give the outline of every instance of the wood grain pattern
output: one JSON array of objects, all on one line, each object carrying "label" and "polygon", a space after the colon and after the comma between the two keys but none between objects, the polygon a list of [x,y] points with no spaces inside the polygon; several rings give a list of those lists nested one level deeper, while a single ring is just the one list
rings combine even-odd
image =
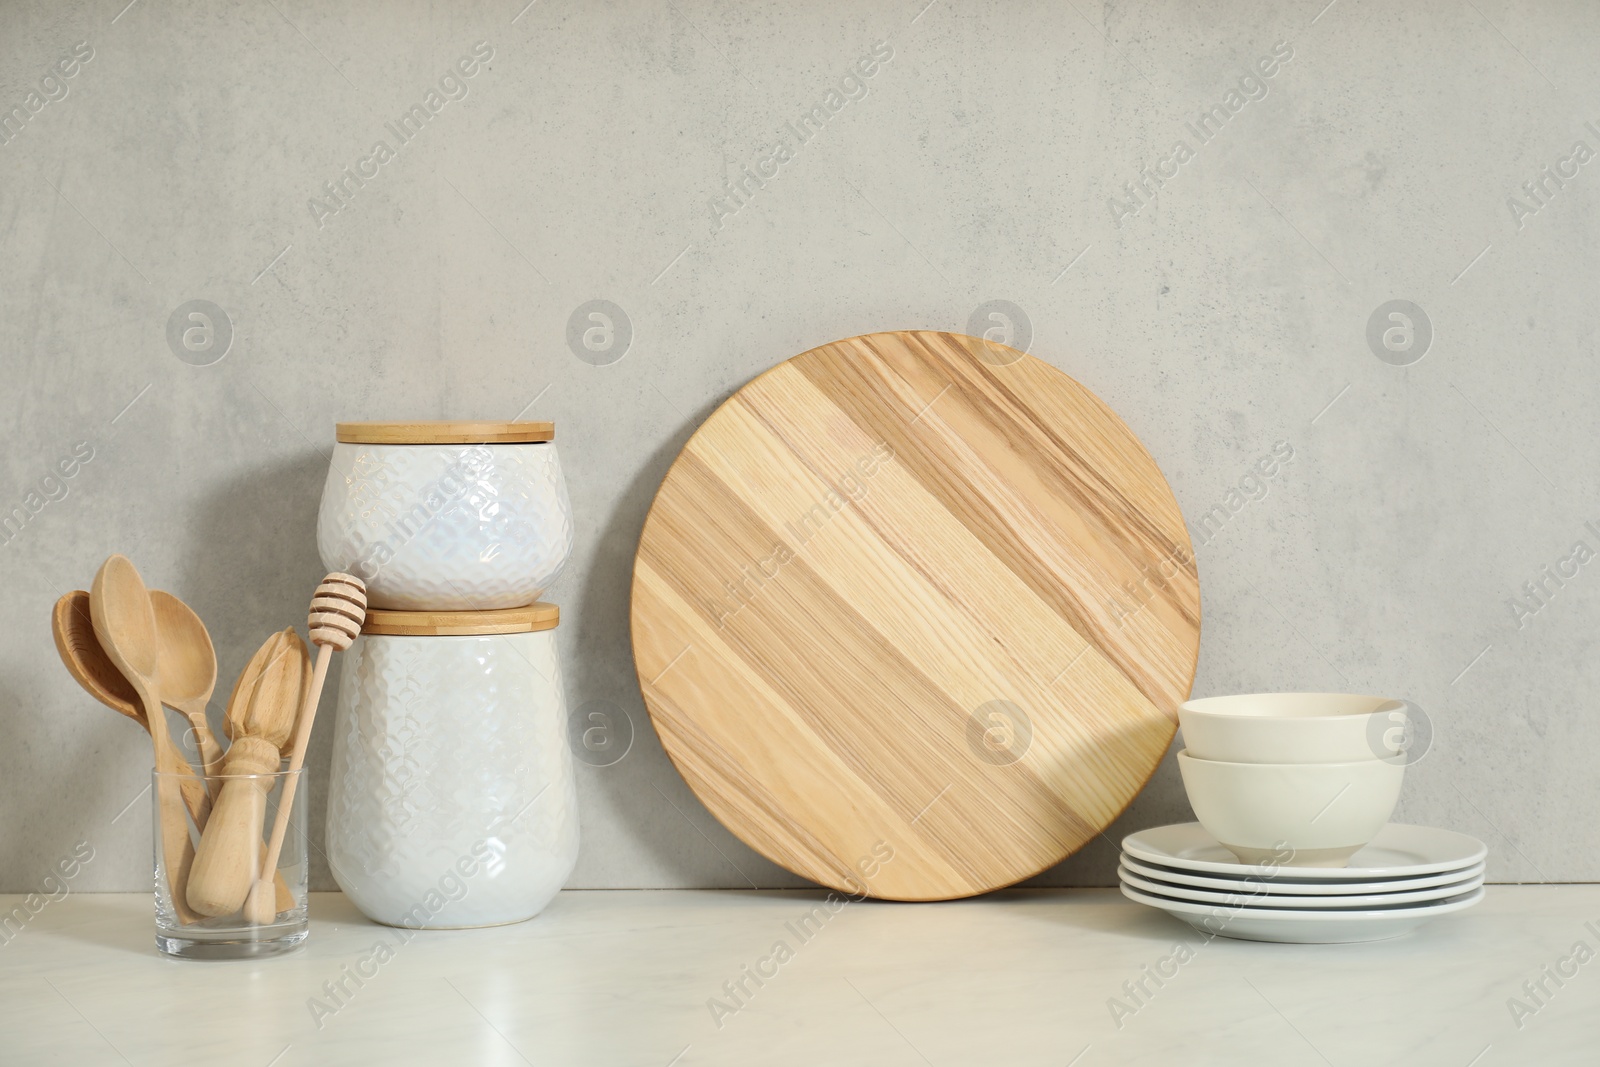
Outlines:
[{"label": "wood grain pattern", "polygon": [[[70,674],[87,692],[101,703],[133,720],[149,733],[137,693],[108,658],[92,628],[90,592],[75,589],[59,598],[53,612],[52,632],[59,655]],[[196,830],[203,831],[209,817],[211,802],[207,781],[196,775],[182,752],[172,742],[169,736],[167,761],[181,775],[179,789],[183,803]],[[295,901],[279,871],[274,878],[278,911],[290,910]],[[193,859],[193,846],[191,842],[183,850],[179,870],[187,870]]]},{"label": "wood grain pattern", "polygon": [[1200,600],[1193,554],[1179,508],[1153,460],[1115,413],[1071,378],[1034,358],[964,335],[911,332],[867,335],[813,349],[759,376],[722,405],[691,438],[666,476],[645,524],[633,574],[632,632],[639,682],[661,742],[696,795],[737,836],[784,868],[841,891],[899,900],[949,899],[1011,885],[1057,863],[1110,824],[1150,777],[1176,730],[1176,706],[1189,695],[1198,653]]},{"label": "wood grain pattern", "polygon": [[540,602],[526,607],[483,611],[446,611],[434,612],[369,609],[361,628],[361,633],[396,636],[463,636],[520,633],[554,629],[559,623],[559,608],[553,604]]},{"label": "wood grain pattern", "polygon": [[241,910],[260,870],[266,798],[274,784],[269,776],[279,771],[284,749],[294,726],[311,666],[307,647],[292,627],[270,637],[250,660],[233,689],[226,712],[226,730],[231,740],[223,767],[223,781],[196,850],[185,894],[190,907],[203,916],[225,916]]},{"label": "wood grain pattern", "polygon": [[341,422],[336,425],[337,441],[341,443],[376,444],[474,444],[547,442],[553,440],[554,424],[549,422],[438,421],[416,422]]}]

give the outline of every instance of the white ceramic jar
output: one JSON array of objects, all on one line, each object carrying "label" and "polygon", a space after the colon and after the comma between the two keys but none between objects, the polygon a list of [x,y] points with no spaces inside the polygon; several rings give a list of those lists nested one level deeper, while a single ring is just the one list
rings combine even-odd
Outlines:
[{"label": "white ceramic jar", "polygon": [[558,617],[553,605],[537,604],[529,608],[493,612],[447,613],[370,612],[362,635],[344,656],[326,826],[328,854],[334,876],[350,900],[373,921],[411,928],[467,928],[518,922],[536,916],[562,887],[576,862],[579,834],[572,760],[566,739],[566,709],[554,630]]},{"label": "white ceramic jar", "polygon": [[318,520],[318,548],[326,568],[355,574],[366,582],[370,606],[396,610],[471,611],[517,607],[534,603],[558,576],[572,552],[573,532],[570,504],[550,423],[340,423]]}]

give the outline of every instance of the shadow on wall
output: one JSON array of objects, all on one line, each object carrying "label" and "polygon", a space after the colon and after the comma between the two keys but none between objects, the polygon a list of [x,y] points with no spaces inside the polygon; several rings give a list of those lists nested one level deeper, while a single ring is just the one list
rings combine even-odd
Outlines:
[{"label": "shadow on wall", "polygon": [[1115,888],[1119,883],[1115,871],[1119,864],[1122,838],[1131,833],[1151,826],[1194,821],[1176,769],[1176,753],[1183,748],[1181,735],[1175,735],[1166,752],[1141,790],[1110,825],[1061,862],[1020,883],[1021,888],[1100,887]]},{"label": "shadow on wall", "polygon": [[[310,597],[325,573],[316,549],[316,520],[329,460],[321,453],[311,450],[238,474],[200,504],[195,522],[184,530],[185,542],[179,555],[185,562],[182,588],[168,588],[191,605],[206,623],[217,651],[219,674],[207,715],[213,732],[223,730],[227,702],[236,678],[258,647],[273,633],[293,624],[304,639]],[[331,725],[323,725],[315,733],[307,759],[312,889],[335,889],[323,851],[323,806],[329,774]],[[332,724],[330,712],[337,702],[338,671],[333,670],[323,695],[319,724]],[[157,587],[156,576],[146,576]]]},{"label": "shadow on wall", "polygon": [[[634,846],[649,852],[652,865],[667,884],[749,889],[751,879],[764,888],[810,885],[751,850],[721,826],[686,786],[663,749],[646,710],[636,678],[630,636],[630,595],[634,560],[645,518],[666,473],[694,431],[729,397],[732,390],[701,406],[641,467],[618,498],[618,508],[603,520],[593,562],[578,593],[580,623],[567,648],[584,648],[584,657],[564,657],[578,669],[567,677],[567,697],[572,710],[594,696],[619,700],[633,724],[632,750],[615,765],[578,770],[590,788],[606,794],[605,808],[629,826]],[[703,833],[717,843],[707,867]]]},{"label": "shadow on wall", "polygon": [[[38,619],[25,634],[37,666],[34,676],[0,675],[0,727],[26,760],[47,735],[52,749],[47,758],[58,766],[76,768],[148,766],[151,749],[147,734],[132,720],[104,706],[73,683],[60,666],[47,619]],[[6,810],[5,828],[0,831],[0,868],[7,893],[49,892],[42,884],[59,860],[73,851],[73,842],[82,839],[100,853],[110,849],[114,838],[149,817],[140,808],[141,794],[136,792],[149,778],[90,774],[76,775],[70,785],[37,786],[13,794],[15,805]],[[52,734],[41,733],[42,719],[51,719]],[[0,925],[0,947],[9,940],[8,931]],[[108,759],[96,755],[105,749],[115,753]],[[93,874],[102,875],[105,864]]]}]

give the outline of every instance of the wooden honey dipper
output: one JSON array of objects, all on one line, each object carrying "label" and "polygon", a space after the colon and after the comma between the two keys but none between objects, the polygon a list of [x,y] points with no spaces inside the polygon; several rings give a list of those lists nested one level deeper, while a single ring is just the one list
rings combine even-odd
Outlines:
[{"label": "wooden honey dipper", "polygon": [[272,922],[277,913],[273,878],[284,841],[298,778],[303,763],[333,651],[346,651],[359,634],[366,616],[367,602],[365,585],[358,577],[336,572],[328,575],[317,588],[310,606],[308,627],[312,643],[320,647],[315,667],[296,725],[286,780],[266,854],[245,901],[243,918],[249,923],[262,926]]},{"label": "wooden honey dipper", "polygon": [[261,851],[261,832],[271,779],[252,777],[272,774],[280,768],[282,746],[289,738],[305,685],[310,654],[292,627],[272,636],[258,651],[237,684],[227,707],[225,729],[232,741],[222,767],[223,782],[200,840],[188,878],[186,899],[195,912],[212,917],[230,915],[242,906],[254,880]]}]

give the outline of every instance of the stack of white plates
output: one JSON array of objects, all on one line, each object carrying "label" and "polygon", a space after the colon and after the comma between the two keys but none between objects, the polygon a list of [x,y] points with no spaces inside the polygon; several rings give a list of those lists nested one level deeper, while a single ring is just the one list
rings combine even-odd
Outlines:
[{"label": "stack of white plates", "polygon": [[1206,933],[1247,940],[1296,943],[1340,943],[1374,941],[1400,936],[1433,918],[1470,907],[1484,897],[1485,845],[1467,834],[1391,822],[1343,868],[1261,867],[1242,864],[1196,822],[1138,831],[1124,839],[1119,873],[1122,893],[1133,900],[1165,911]]}]

